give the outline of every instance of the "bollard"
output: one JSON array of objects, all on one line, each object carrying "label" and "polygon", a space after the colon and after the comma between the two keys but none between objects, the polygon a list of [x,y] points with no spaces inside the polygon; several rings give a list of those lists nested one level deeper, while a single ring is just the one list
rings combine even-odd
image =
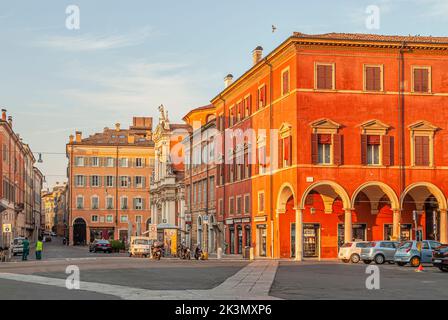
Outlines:
[{"label": "bollard", "polygon": [[218,248],[217,251],[217,259],[220,260],[222,259],[223,252],[222,248]]},{"label": "bollard", "polygon": [[254,252],[254,248],[251,247],[250,250],[250,259],[251,261],[255,260]]}]

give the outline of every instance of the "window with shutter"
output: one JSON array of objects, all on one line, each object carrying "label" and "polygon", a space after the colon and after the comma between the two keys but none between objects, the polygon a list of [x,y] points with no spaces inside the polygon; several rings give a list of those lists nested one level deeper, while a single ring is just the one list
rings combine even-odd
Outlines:
[{"label": "window with shutter", "polygon": [[286,95],[290,91],[289,84],[289,70],[286,70],[282,72],[282,95]]},{"label": "window with shutter", "polygon": [[392,155],[393,157],[392,149],[392,145],[391,136],[390,136],[384,135],[386,136],[382,136],[382,148],[383,154],[382,165],[387,166],[391,166],[392,164]]},{"label": "window with shutter", "polygon": [[379,165],[380,163],[380,147],[381,143],[379,135],[367,135],[367,164],[370,165]]},{"label": "window with shutter", "polygon": [[266,86],[264,85],[258,89],[258,99],[257,110],[266,106]]},{"label": "window with shutter", "polygon": [[382,89],[382,79],[381,70],[382,70],[381,66],[366,66],[365,69],[365,90],[370,91],[381,91]]},{"label": "window with shutter", "polygon": [[418,166],[429,166],[430,164],[430,156],[429,137],[427,136],[416,136],[414,139],[414,153],[415,165]]},{"label": "window with shutter", "polygon": [[333,145],[334,153],[334,159],[333,161],[335,165],[342,165],[342,136],[339,134],[335,134],[334,136],[333,134],[333,139],[334,147]]},{"label": "window with shutter", "polygon": [[284,155],[283,144],[283,140],[284,139],[280,138],[278,144],[278,167],[281,168],[283,167]]},{"label": "window with shutter", "polygon": [[318,134],[312,134],[311,139],[311,156],[312,164],[318,164]]},{"label": "window with shutter", "polygon": [[316,89],[325,90],[330,90],[334,89],[333,76],[333,65],[325,64],[317,64],[316,67]]},{"label": "window with shutter", "polygon": [[367,165],[367,135],[363,134],[361,136],[361,164],[363,165]]},{"label": "window with shutter", "polygon": [[331,155],[332,135],[330,134],[318,134],[317,137],[318,138],[317,153],[318,158],[317,163],[320,164],[331,164]]},{"label": "window with shutter", "polygon": [[430,92],[430,69],[427,67],[414,67],[413,72],[413,91],[419,93],[426,93]]}]

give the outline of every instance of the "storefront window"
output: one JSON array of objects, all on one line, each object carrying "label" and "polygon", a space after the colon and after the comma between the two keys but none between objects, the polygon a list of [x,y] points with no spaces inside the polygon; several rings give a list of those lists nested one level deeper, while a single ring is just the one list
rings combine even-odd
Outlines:
[{"label": "storefront window", "polygon": [[229,245],[230,243],[230,254],[234,254],[235,252],[235,232],[234,227],[231,227],[230,230]]},{"label": "storefront window", "polygon": [[305,224],[303,230],[304,253],[304,257],[318,257],[319,255],[319,229],[320,229],[319,225],[315,224]]},{"label": "storefront window", "polygon": [[250,226],[246,226],[245,231],[245,241],[246,241],[245,245],[248,247],[252,246],[251,245],[251,233]]},{"label": "storefront window", "polygon": [[267,247],[267,238],[266,225],[257,225],[258,240],[259,248],[259,252],[258,253],[260,257],[266,257],[267,253],[266,249]]}]

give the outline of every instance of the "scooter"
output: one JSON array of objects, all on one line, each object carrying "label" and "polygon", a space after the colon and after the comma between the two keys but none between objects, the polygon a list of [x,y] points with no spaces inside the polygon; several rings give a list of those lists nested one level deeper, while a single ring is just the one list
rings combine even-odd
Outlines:
[{"label": "scooter", "polygon": [[155,260],[161,260],[162,252],[160,248],[156,247],[155,246],[152,250],[152,258]]},{"label": "scooter", "polygon": [[180,249],[180,259],[185,260],[191,260],[191,252],[190,248],[186,247],[184,247]]},{"label": "scooter", "polygon": [[198,247],[199,248],[196,248],[194,257],[195,257],[196,260],[203,259],[202,256],[203,258],[203,253],[202,249]]}]

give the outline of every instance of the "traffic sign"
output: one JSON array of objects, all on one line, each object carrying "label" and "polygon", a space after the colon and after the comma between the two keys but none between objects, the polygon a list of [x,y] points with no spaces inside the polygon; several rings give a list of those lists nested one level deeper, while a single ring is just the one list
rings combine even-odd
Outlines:
[{"label": "traffic sign", "polygon": [[3,233],[11,233],[12,231],[12,225],[10,224],[3,224]]}]

